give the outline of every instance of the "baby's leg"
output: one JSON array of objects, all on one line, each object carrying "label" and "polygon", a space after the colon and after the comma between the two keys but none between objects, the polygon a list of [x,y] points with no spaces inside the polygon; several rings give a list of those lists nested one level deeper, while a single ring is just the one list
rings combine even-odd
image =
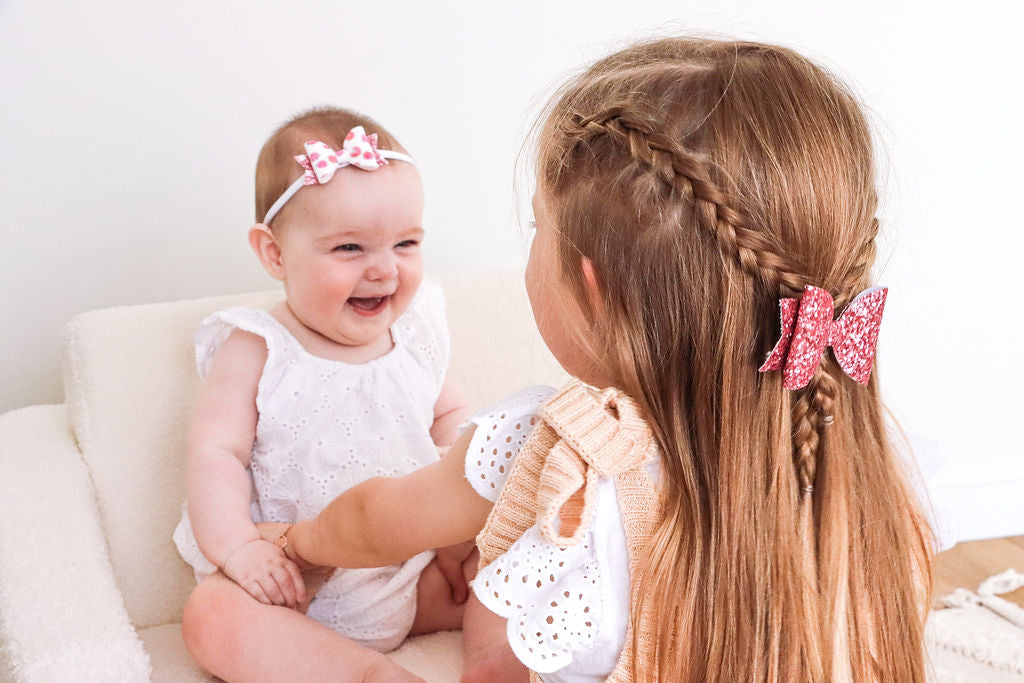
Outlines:
[{"label": "baby's leg", "polygon": [[490,682],[513,683],[528,683],[530,679],[529,671],[514,654],[507,640],[506,620],[492,612],[482,605],[475,595],[471,594],[467,602],[463,630],[464,670],[461,683],[485,683]]},{"label": "baby's leg", "polygon": [[409,634],[411,636],[445,630],[456,630],[462,627],[465,604],[457,604],[453,601],[450,585],[434,559],[421,572],[417,585],[417,601],[415,618]]},{"label": "baby's leg", "polygon": [[[507,620],[484,607],[472,590],[465,606],[463,629],[464,672],[461,683],[484,683],[488,682],[515,683],[528,683],[530,678],[528,669],[518,659],[513,652],[507,638]],[[475,577],[479,553],[474,550],[464,565],[467,578]]]},{"label": "baby's leg", "polygon": [[184,608],[182,631],[186,647],[200,665],[222,679],[230,681],[362,681],[367,680],[422,681],[381,654],[356,644],[291,608],[261,604],[219,571],[201,582],[190,596]]}]

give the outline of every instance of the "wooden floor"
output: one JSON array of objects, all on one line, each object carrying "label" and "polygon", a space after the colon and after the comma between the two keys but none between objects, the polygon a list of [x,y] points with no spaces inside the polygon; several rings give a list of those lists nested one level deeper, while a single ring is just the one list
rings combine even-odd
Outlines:
[{"label": "wooden floor", "polygon": [[[1024,572],[1024,535],[1006,538],[961,543],[948,550],[941,553],[936,557],[934,567],[934,606],[939,607],[938,598],[951,592],[956,588],[965,588],[975,592],[982,581],[1009,568]],[[1002,596],[1024,608],[1024,588]]]}]

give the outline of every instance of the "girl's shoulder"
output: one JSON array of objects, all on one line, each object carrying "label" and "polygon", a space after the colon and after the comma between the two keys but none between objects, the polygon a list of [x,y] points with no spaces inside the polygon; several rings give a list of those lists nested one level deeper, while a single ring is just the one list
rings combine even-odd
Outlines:
[{"label": "girl's shoulder", "polygon": [[521,447],[525,444],[539,420],[540,411],[548,400],[556,393],[556,389],[549,386],[531,386],[509,395],[488,409],[476,413],[468,418],[461,426],[462,430],[475,426],[475,431],[467,449],[465,470],[467,479],[477,493],[491,502],[495,502],[511,470],[511,466]]},{"label": "girl's shoulder", "polygon": [[[624,643],[629,614],[630,577],[626,533],[618,501],[616,481],[611,477],[598,477],[592,490],[587,486],[586,498],[591,498],[590,513],[583,515],[586,521],[569,542],[554,542],[540,524],[541,500],[533,513],[514,493],[501,496],[517,458],[535,456],[519,452],[542,424],[552,431],[551,419],[562,429],[567,413],[584,416],[591,411],[565,411],[563,404],[581,391],[591,392],[574,381],[560,390],[542,386],[525,388],[470,418],[464,426],[476,426],[466,453],[465,476],[478,495],[497,503],[478,541],[489,548],[496,539],[514,539],[495,559],[481,568],[472,586],[483,605],[507,620],[508,640],[517,657],[534,672],[547,673],[566,669],[568,678],[603,680],[615,666]],[[507,532],[520,525],[526,528],[509,536]],[[526,521],[517,519],[526,510]],[[537,434],[546,443],[546,436]]]}]

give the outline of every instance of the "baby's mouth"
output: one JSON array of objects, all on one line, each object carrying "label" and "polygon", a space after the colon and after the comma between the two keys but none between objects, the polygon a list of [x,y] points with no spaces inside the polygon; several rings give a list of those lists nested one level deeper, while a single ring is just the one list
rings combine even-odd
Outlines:
[{"label": "baby's mouth", "polygon": [[379,297],[350,297],[347,301],[354,310],[361,315],[370,316],[375,315],[383,311],[390,299],[390,295]]}]

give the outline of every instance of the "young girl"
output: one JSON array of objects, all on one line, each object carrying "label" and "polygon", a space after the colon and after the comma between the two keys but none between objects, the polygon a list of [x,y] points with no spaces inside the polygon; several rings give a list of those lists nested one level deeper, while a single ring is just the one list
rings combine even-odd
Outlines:
[{"label": "young girl", "polygon": [[886,290],[870,289],[877,228],[872,143],[858,102],[836,78],[788,49],[753,43],[669,38],[633,47],[598,62],[558,93],[541,127],[535,197],[536,232],[525,277],[538,325],[552,352],[576,380],[556,394],[530,390],[479,416],[440,461],[404,477],[371,479],[332,502],[315,520],[261,528],[300,564],[372,567],[476,535],[482,566],[472,586],[482,604],[508,620],[503,644],[545,681],[914,681],[926,681],[923,635],[930,590],[931,534],[886,431],[872,359]]},{"label": "young girl", "polygon": [[[315,109],[288,122],[272,135],[261,151],[256,170],[256,224],[249,230],[249,242],[267,272],[284,283],[286,300],[269,310],[231,308],[207,317],[196,333],[196,360],[204,382],[189,432],[186,468],[187,508],[174,539],[201,581],[185,611],[185,641],[202,666],[228,681],[254,678],[245,661],[222,657],[233,634],[216,624],[233,610],[259,626],[257,635],[246,634],[248,646],[276,650],[297,619],[320,627],[310,643],[339,654],[334,670],[353,676],[379,670],[398,680],[409,676],[378,653],[394,649],[408,634],[460,627],[461,612],[429,549],[384,568],[340,570],[303,577],[277,546],[260,539],[253,521],[293,522],[315,516],[337,493],[372,476],[399,476],[438,460],[438,447],[450,444],[467,412],[455,385],[446,376],[449,348],[442,296],[437,285],[422,284],[422,187],[416,165],[389,133],[370,119],[339,109]],[[275,680],[296,676],[302,669],[291,667]],[[291,644],[290,653],[301,652],[303,644]]]}]

